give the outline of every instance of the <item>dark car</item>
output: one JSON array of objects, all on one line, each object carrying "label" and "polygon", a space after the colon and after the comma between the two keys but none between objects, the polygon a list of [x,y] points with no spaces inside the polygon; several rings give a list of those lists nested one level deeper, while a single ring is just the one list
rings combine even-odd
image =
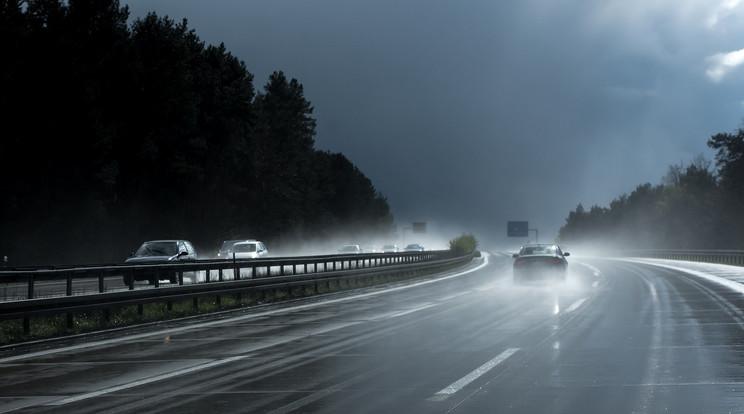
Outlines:
[{"label": "dark car", "polygon": [[[186,240],[155,240],[145,242],[128,258],[124,262],[128,264],[166,264],[170,263],[196,260],[197,256],[196,252],[192,244]],[[177,275],[173,273],[165,275],[157,274],[156,272],[142,271],[135,272],[135,281],[147,280],[152,285],[159,279],[167,279],[172,283],[177,283]],[[125,283],[128,284],[130,276],[125,276]]]},{"label": "dark car", "polygon": [[566,277],[568,264],[566,258],[570,253],[562,251],[558,245],[552,244],[533,244],[523,246],[517,254],[513,254],[514,261],[513,266],[513,277],[515,283],[519,283],[537,280],[552,280],[565,281]]}]

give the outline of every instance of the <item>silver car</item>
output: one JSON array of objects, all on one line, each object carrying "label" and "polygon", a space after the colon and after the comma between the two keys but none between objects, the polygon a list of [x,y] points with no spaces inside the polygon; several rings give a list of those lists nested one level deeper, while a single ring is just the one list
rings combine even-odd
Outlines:
[{"label": "silver car", "polygon": [[423,246],[419,244],[410,244],[406,246],[404,250],[406,252],[422,252],[425,250]]},{"label": "silver car", "polygon": [[268,254],[268,250],[262,241],[251,240],[234,243],[230,249],[229,249],[225,258],[229,259],[233,258],[238,259],[255,259],[267,256]]},{"label": "silver car", "polygon": [[385,253],[395,253],[399,252],[399,250],[398,246],[393,244],[388,244],[390,245],[384,245],[382,248],[382,252]]},{"label": "silver car", "polygon": [[340,254],[359,254],[363,252],[362,247],[361,249],[360,245],[355,244],[351,244],[349,245],[345,245],[341,247],[338,251]]}]

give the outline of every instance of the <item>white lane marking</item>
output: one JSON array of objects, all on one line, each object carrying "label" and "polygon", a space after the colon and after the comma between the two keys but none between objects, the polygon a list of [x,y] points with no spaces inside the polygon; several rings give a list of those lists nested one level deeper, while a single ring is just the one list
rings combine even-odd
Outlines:
[{"label": "white lane marking", "polygon": [[76,402],[127,389],[163,380],[217,366],[226,364],[249,357],[247,355],[240,355],[206,363],[143,379],[120,385],[111,387],[88,393],[78,395],[44,404],[48,406],[58,406]]},{"label": "white lane marking", "polygon": [[[158,375],[141,379],[123,384],[105,388],[100,390],[69,397],[61,400],[53,401],[43,404],[31,404],[34,405],[46,405],[51,406],[62,405],[87,399],[155,382],[183,375],[235,361],[251,357],[253,352],[298,340],[312,336],[323,335],[341,329],[359,324],[359,322],[348,322],[346,323],[340,323],[318,329],[302,335],[295,335],[279,339],[256,344],[244,350],[245,354],[241,355],[203,363]],[[8,411],[14,411],[19,408],[15,408]]]},{"label": "white lane marking", "polygon": [[467,291],[465,291],[458,293],[446,296],[439,299],[441,301],[448,301],[467,294],[471,294],[473,292],[469,290]]},{"label": "white lane marking", "polygon": [[356,300],[362,298],[372,297],[392,292],[400,291],[431,284],[446,280],[457,278],[481,270],[489,264],[489,254],[482,251],[483,263],[471,269],[439,278],[424,281],[413,284],[395,287],[372,292],[300,305],[245,315],[213,321],[192,324],[187,326],[125,336],[64,347],[0,358],[0,364],[26,359],[60,353],[104,346],[156,336],[170,335],[191,330],[209,327],[268,316],[315,308],[332,304]]},{"label": "white lane marking", "polygon": [[587,299],[588,298],[581,298],[572,303],[564,312],[565,313],[570,313],[574,311],[580,307]]},{"label": "white lane marking", "polygon": [[379,321],[383,320],[390,319],[401,316],[416,312],[436,306],[438,304],[430,303],[425,303],[421,305],[411,309],[402,310],[396,311],[392,311],[381,314],[369,319],[371,321]]},{"label": "white lane marking", "polygon": [[435,395],[428,400],[435,401],[443,401],[495,367],[500,364],[519,351],[519,348],[509,348],[460,379],[434,394]]},{"label": "white lane marking", "polygon": [[594,276],[598,276],[597,277],[601,275],[601,271],[597,268],[594,266],[587,263],[581,262],[574,262],[578,265],[583,266],[587,268],[593,272]]}]

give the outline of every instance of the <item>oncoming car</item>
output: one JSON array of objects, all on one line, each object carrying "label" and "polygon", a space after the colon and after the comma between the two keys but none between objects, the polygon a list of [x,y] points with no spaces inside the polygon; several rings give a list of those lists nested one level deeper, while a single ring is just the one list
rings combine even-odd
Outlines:
[{"label": "oncoming car", "polygon": [[422,252],[425,250],[423,246],[419,244],[408,244],[404,249],[405,252]]},{"label": "oncoming car", "polygon": [[514,283],[520,283],[535,280],[552,280],[565,281],[568,264],[566,258],[571,254],[567,252],[563,252],[559,246],[554,244],[530,244],[522,247],[518,253],[514,254],[513,273]]},{"label": "oncoming car", "polygon": [[229,259],[234,257],[236,259],[255,259],[267,256],[268,254],[268,250],[262,242],[258,241],[243,241],[234,243],[226,256]]},{"label": "oncoming car", "polygon": [[355,244],[351,245],[345,245],[340,248],[339,248],[338,252],[341,254],[361,254],[363,251],[361,247],[358,245]]},{"label": "oncoming car", "polygon": [[382,253],[395,253],[399,252],[399,250],[398,246],[393,244],[388,244],[390,245],[384,245],[382,248]]},{"label": "oncoming car", "polygon": [[[145,242],[124,262],[128,264],[164,264],[176,262],[193,261],[197,259],[197,254],[192,244],[186,240],[155,240]],[[177,283],[177,277],[175,273],[166,274],[168,275],[157,274],[153,272],[144,271],[142,272],[137,272],[134,280],[137,281],[145,280],[154,285],[156,279],[167,279],[172,283]],[[124,279],[125,284],[129,284],[132,276],[125,276]]]}]

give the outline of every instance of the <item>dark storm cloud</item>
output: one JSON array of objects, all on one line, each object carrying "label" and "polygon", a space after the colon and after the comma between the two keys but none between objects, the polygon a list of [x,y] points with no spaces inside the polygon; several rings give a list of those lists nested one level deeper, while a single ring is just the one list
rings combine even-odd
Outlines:
[{"label": "dark storm cloud", "polygon": [[300,0],[244,1],[129,1],[134,16],[153,10],[177,18],[186,17],[206,42],[222,42],[245,62],[261,85],[272,70],[280,69],[302,81],[317,111],[319,147],[346,153],[389,199],[399,221],[428,220],[473,231],[496,240],[503,234],[506,219],[523,218],[534,222],[546,236],[553,237],[568,211],[578,203],[602,203],[644,181],[657,181],[669,164],[685,160],[705,151],[705,140],[711,133],[738,127],[743,110],[737,68],[743,56],[728,53],[741,48],[739,1],[674,0],[548,1],[400,1]]}]

